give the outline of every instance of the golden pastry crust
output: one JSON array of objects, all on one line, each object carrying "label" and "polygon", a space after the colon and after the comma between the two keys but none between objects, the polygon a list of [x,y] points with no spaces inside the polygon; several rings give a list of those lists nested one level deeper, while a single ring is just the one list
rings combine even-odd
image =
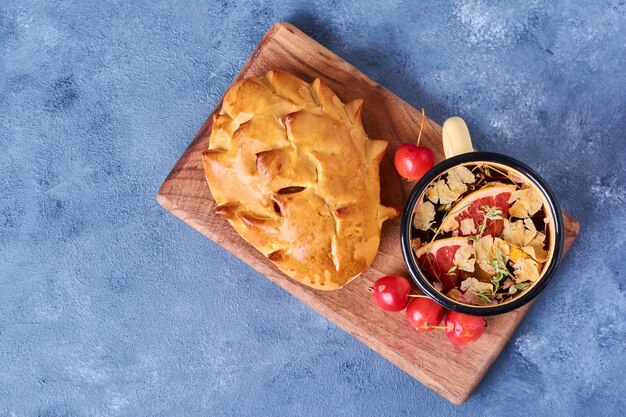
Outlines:
[{"label": "golden pastry crust", "polygon": [[261,77],[248,78],[234,84],[226,94],[220,111],[214,115],[208,151],[203,152],[205,176],[217,206],[212,213],[228,220],[239,234],[268,258],[284,273],[302,283],[318,289],[329,290],[341,288],[370,265],[378,250],[381,226],[384,221],[399,214],[396,209],[380,205],[379,165],[387,146],[387,141],[368,139],[361,121],[362,100],[358,99],[344,105],[331,89],[317,79],[310,84],[287,72],[271,71]]}]

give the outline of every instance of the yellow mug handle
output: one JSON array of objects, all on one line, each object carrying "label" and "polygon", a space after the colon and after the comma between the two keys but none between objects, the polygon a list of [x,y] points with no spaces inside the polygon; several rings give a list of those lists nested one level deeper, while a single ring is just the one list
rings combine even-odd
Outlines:
[{"label": "yellow mug handle", "polygon": [[445,157],[448,158],[465,153],[474,152],[469,131],[466,124],[462,118],[458,117],[451,117],[444,122],[442,129],[442,139]]}]

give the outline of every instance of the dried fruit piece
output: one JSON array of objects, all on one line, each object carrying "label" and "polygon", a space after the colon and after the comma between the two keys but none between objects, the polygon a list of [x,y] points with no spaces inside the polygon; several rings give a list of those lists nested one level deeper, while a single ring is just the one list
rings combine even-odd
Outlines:
[{"label": "dried fruit piece", "polygon": [[495,237],[502,233],[503,223],[502,219],[508,217],[508,200],[515,188],[515,186],[507,184],[501,184],[496,186],[485,187],[473,192],[467,194],[457,203],[452,208],[442,222],[441,226],[441,230],[445,232],[450,232],[457,231],[465,235],[459,228],[460,222],[466,219],[473,219],[474,227],[481,235],[489,234]]},{"label": "dried fruit piece", "polygon": [[457,285],[457,276],[454,272],[454,258],[456,253],[459,248],[467,244],[467,239],[462,237],[451,237],[453,238],[440,239],[422,246],[414,254],[427,274],[434,282],[440,282],[445,292],[453,288]]}]

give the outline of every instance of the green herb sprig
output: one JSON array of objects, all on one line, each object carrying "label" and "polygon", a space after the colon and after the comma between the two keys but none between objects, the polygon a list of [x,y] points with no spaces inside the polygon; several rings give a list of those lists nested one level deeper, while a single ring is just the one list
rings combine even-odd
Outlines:
[{"label": "green herb sprig", "polygon": [[491,265],[495,269],[495,274],[492,276],[491,281],[494,285],[494,291],[493,289],[494,294],[499,290],[500,284],[504,279],[506,277],[511,276],[506,266],[506,261],[503,256],[501,252],[498,252],[496,259],[492,260]]},{"label": "green herb sprig", "polygon": [[478,241],[486,229],[487,225],[487,220],[495,221],[498,220],[503,220],[502,212],[499,208],[495,207],[490,207],[485,205],[480,208],[483,209],[479,212],[483,213],[483,221],[478,229],[478,234],[467,238],[470,240],[475,242]]}]

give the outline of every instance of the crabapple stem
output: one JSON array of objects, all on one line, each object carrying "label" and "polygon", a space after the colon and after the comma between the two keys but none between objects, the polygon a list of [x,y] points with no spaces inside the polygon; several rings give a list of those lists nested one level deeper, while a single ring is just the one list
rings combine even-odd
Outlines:
[{"label": "crabapple stem", "polygon": [[422,132],[424,126],[425,118],[425,111],[423,107],[422,106],[421,113],[422,113],[421,124],[419,132],[417,141],[416,146],[419,146],[421,138]]},{"label": "crabapple stem", "polygon": [[409,294],[406,296],[416,298],[431,298],[427,296],[426,295],[418,294],[417,294]]},{"label": "crabapple stem", "polygon": [[422,329],[451,329],[455,326],[450,325],[448,326],[417,326],[416,328],[417,330]]}]

